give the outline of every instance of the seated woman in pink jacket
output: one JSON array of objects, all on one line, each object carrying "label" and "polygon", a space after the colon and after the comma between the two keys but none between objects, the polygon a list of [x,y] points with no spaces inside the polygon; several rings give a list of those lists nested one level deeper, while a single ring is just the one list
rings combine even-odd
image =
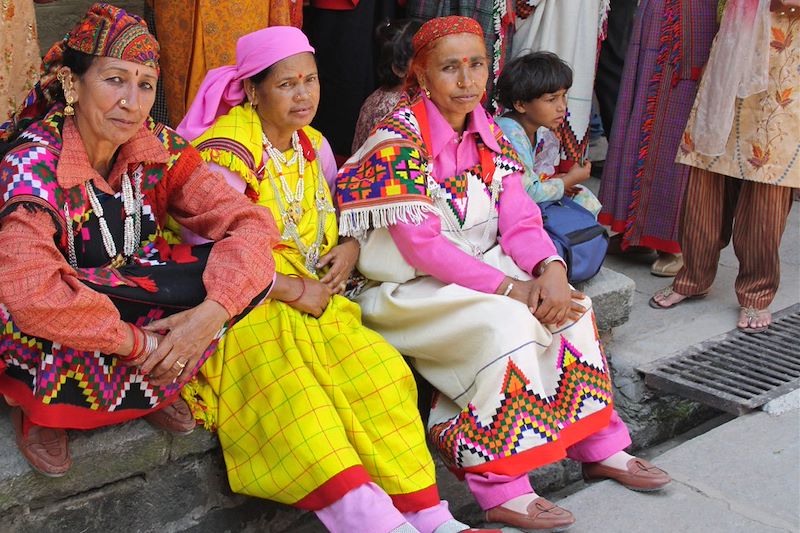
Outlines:
[{"label": "seated woman in pink jacket", "polygon": [[339,172],[336,191],[340,212],[340,233],[363,240],[358,270],[370,281],[357,297],[365,322],[411,359],[419,372],[438,390],[429,421],[429,437],[451,469],[464,478],[490,521],[530,530],[563,529],[575,522],[571,513],[537,496],[528,480],[529,471],[567,456],[584,463],[585,478],[612,478],[635,490],[658,490],[671,480],[665,472],[622,451],[631,442],[627,429],[614,410],[609,369],[599,341],[590,300],[569,286],[564,265],[542,226],[541,213],[520,184],[523,167],[499,128],[479,105],[488,76],[488,65],[481,28],[474,20],[461,16],[429,20],[415,35],[408,94]]}]

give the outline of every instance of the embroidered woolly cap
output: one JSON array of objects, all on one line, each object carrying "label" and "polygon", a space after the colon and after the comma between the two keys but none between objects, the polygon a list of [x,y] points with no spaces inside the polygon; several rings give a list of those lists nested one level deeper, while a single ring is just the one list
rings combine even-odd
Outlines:
[{"label": "embroidered woolly cap", "polygon": [[146,22],[139,17],[114,6],[104,3],[96,3],[88,11],[76,27],[71,30],[61,42],[57,43],[49,50],[44,59],[45,73],[49,70],[48,65],[61,65],[65,46],[90,55],[116,58],[149,66],[159,70],[159,45],[148,29]]},{"label": "embroidered woolly cap", "polygon": [[475,20],[467,17],[459,16],[446,16],[432,19],[423,24],[414,36],[412,40],[412,44],[415,56],[426,47],[433,42],[447,35],[462,33],[472,33],[484,39],[483,31],[479,23]]}]

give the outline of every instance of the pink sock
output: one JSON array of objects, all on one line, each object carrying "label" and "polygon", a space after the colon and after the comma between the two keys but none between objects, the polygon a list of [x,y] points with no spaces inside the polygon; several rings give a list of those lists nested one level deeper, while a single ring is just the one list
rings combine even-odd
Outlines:
[{"label": "pink sock", "polygon": [[315,511],[316,515],[331,533],[388,533],[407,523],[406,519],[394,506],[389,496],[379,487],[373,483],[367,483],[349,491],[341,498],[325,508]]},{"label": "pink sock", "polygon": [[503,504],[519,496],[534,493],[527,473],[516,476],[508,476],[489,473],[485,474],[478,474],[466,473],[465,479],[477,502],[484,511]]}]

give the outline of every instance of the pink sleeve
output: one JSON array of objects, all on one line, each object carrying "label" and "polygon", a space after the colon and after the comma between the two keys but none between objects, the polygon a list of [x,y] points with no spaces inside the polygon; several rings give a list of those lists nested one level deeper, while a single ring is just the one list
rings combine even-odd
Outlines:
[{"label": "pink sleeve", "polygon": [[338,169],[333,151],[327,139],[323,137],[323,141],[319,151],[320,161],[320,167],[331,192],[335,197],[335,187]]},{"label": "pink sleeve", "polygon": [[543,227],[543,221],[539,208],[528,195],[523,188],[519,172],[504,178],[503,183],[503,190],[500,197],[499,210],[499,230],[501,247],[523,271],[530,273],[539,262],[550,256],[557,255],[555,247]]},{"label": "pink sleeve", "polygon": [[[205,164],[211,171],[221,175],[225,178],[226,182],[238,192],[244,194],[246,187],[246,183],[238,174],[227,168],[212,162]],[[184,227],[181,234],[182,242],[192,245],[198,245],[211,242],[209,239],[206,239],[190,231]]]},{"label": "pink sleeve", "polygon": [[441,228],[438,216],[428,215],[419,225],[400,222],[389,227],[389,232],[404,259],[413,267],[434,277],[447,284],[454,283],[480,292],[494,293],[500,285],[505,277],[503,272],[482,262],[461,250],[441,235]]}]

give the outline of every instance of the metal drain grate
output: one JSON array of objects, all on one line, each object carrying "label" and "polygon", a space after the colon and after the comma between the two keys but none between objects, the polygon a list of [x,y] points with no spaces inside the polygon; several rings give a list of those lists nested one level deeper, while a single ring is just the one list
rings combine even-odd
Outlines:
[{"label": "metal drain grate", "polygon": [[745,334],[736,330],[694,346],[677,355],[658,360],[640,369],[645,375],[645,384],[667,392],[674,393],[730,413],[740,415],[758,407],[773,399],[800,387],[800,304],[796,304],[775,314],[772,324],[766,332],[754,335]]}]

